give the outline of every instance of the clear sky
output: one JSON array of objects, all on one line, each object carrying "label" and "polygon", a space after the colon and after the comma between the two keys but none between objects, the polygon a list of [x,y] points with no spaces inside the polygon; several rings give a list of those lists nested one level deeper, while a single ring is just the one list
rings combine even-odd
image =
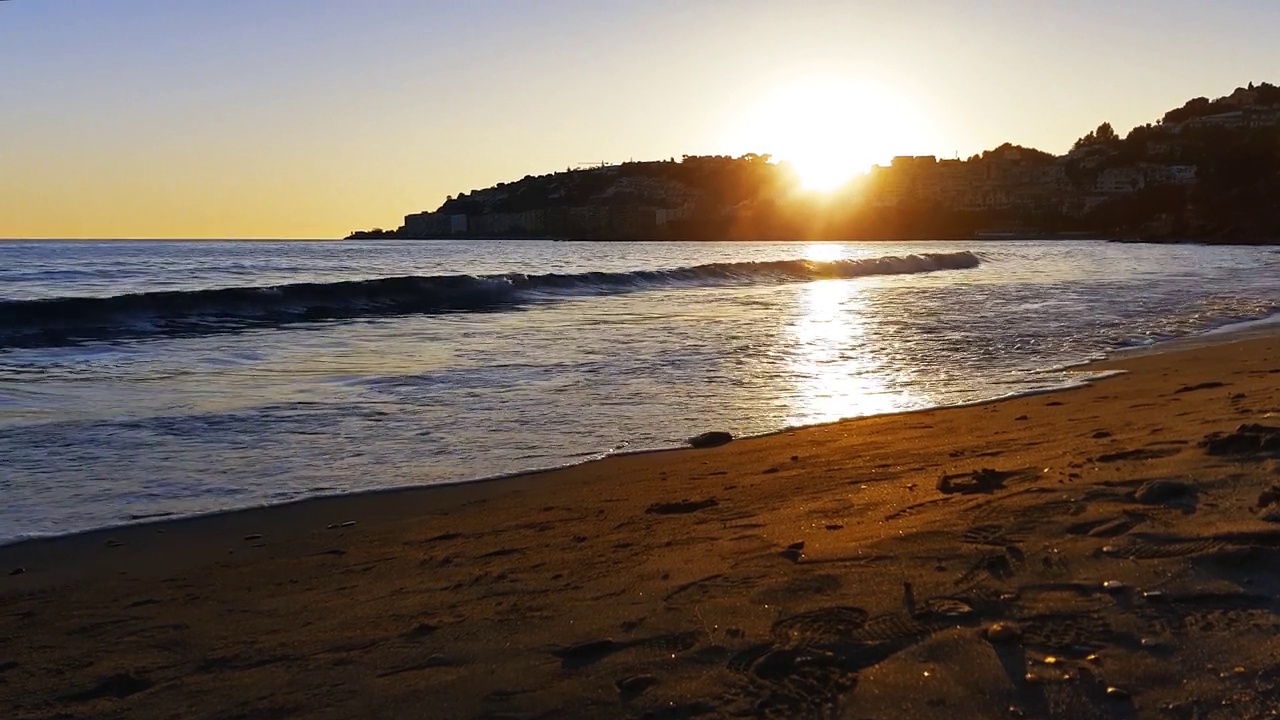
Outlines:
[{"label": "clear sky", "polygon": [[1059,153],[1104,119],[1124,132],[1197,95],[1216,97],[1250,81],[1280,82],[1280,3],[1275,0],[788,0],[98,0],[0,0],[0,237],[337,237],[356,227],[396,227],[405,213],[438,207],[445,196],[586,162],[655,159],[691,154],[762,152],[798,160],[827,145],[860,168],[898,154],[969,155],[1008,141]]}]

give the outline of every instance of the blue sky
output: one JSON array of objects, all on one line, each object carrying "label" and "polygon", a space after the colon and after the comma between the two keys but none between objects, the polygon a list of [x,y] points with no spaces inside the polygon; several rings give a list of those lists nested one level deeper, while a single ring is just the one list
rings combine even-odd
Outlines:
[{"label": "blue sky", "polygon": [[[1265,1],[1065,2],[906,0],[895,2],[617,1],[358,2],[277,0],[198,2],[175,0],[7,0],[0,10],[0,236],[336,236],[356,227],[397,224],[404,213],[436,207],[447,195],[591,160],[613,161],[788,147],[785,122],[752,136],[748,119],[792,86],[821,78],[820,88],[874,86],[875,92],[841,101],[853,135],[863,131],[861,159],[912,153],[966,156],[1008,140],[1058,153],[1104,119],[1125,131],[1196,95],[1222,95],[1249,81],[1280,82],[1280,3]],[[862,121],[877,113],[908,113],[917,123],[897,134]]]}]

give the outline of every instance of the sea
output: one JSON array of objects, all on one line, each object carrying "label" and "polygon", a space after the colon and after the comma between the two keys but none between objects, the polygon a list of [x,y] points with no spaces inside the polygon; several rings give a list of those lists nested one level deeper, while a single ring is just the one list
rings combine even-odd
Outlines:
[{"label": "sea", "polygon": [[1079,384],[1093,377],[1078,365],[1126,348],[1144,347],[1275,316],[1280,308],[1280,248],[1116,244],[1099,241],[1009,241],[830,243],[613,243],[474,241],[221,242],[0,242],[0,542],[378,489],[459,482],[590,461],[614,454],[678,446],[692,435],[716,429],[746,436],[845,418],[981,401]]}]

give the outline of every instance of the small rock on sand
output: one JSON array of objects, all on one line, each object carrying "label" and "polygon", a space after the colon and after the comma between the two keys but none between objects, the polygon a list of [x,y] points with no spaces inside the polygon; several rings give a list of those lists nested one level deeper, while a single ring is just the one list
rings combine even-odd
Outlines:
[{"label": "small rock on sand", "polygon": [[996,622],[986,628],[985,635],[990,641],[998,643],[1012,642],[1017,640],[1021,635],[1020,629],[1017,625],[1007,622]]},{"label": "small rock on sand", "polygon": [[1192,494],[1193,490],[1189,484],[1172,480],[1154,480],[1143,484],[1134,494],[1134,501],[1145,504],[1160,504]]},{"label": "small rock on sand", "polygon": [[805,541],[800,541],[791,544],[780,553],[780,556],[793,562],[798,563],[803,557],[803,552],[805,545]]},{"label": "small rock on sand", "polygon": [[1260,509],[1264,509],[1274,504],[1280,503],[1280,485],[1274,485],[1259,494],[1256,506]]},{"label": "small rock on sand", "polygon": [[939,492],[946,494],[967,494],[988,493],[1003,488],[1005,480],[1017,473],[996,470],[991,468],[983,468],[969,473],[945,474],[939,478],[936,486]]},{"label": "small rock on sand", "polygon": [[694,448],[708,448],[720,446],[728,443],[734,439],[733,434],[723,431],[706,432],[688,439],[687,444]]},{"label": "small rock on sand", "polygon": [[1266,451],[1280,451],[1280,427],[1265,426],[1258,424],[1242,424],[1232,433],[1214,433],[1209,435],[1200,443],[1209,455],[1218,456],[1224,455],[1249,454]]}]

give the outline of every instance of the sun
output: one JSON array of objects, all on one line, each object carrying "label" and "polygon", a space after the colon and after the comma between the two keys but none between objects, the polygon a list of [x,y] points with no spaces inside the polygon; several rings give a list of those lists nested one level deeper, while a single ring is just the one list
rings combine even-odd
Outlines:
[{"label": "sun", "polygon": [[845,185],[856,175],[867,172],[873,164],[888,162],[895,155],[910,154],[921,147],[926,134],[918,116],[903,98],[869,83],[826,79],[810,79],[779,88],[745,113],[733,143],[747,152],[766,152],[791,166],[805,190],[830,191]]}]

